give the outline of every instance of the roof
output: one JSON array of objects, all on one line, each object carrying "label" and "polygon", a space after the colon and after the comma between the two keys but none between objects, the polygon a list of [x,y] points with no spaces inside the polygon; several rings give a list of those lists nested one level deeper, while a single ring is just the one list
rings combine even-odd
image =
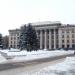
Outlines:
[{"label": "roof", "polygon": [[50,25],[48,26],[52,25],[51,26],[58,24],[56,25],[61,25],[60,21],[45,21],[41,22],[38,22],[32,23],[31,22],[32,26],[37,27],[41,26],[45,26]]},{"label": "roof", "polygon": [[71,27],[75,27],[75,25],[73,24],[64,24],[58,28],[66,28]]}]

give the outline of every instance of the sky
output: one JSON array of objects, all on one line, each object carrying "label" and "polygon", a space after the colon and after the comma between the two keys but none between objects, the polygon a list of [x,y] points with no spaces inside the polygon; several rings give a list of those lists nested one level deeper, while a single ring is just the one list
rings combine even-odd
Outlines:
[{"label": "sky", "polygon": [[24,24],[33,22],[50,21],[59,21],[64,24],[75,24],[75,0],[0,0],[0,33],[4,34],[2,35],[7,35],[9,34],[8,30],[13,29],[20,28],[20,26],[22,26]]}]

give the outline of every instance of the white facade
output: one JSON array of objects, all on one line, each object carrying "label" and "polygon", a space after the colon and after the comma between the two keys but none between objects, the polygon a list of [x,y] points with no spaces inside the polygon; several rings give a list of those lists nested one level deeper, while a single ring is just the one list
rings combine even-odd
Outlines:
[{"label": "white facade", "polygon": [[[59,22],[58,21],[52,22],[46,21],[48,22],[31,23],[34,28],[35,28],[37,35],[38,38],[40,43],[40,47],[38,48],[43,49],[54,49],[65,48],[68,49],[66,48],[70,49],[74,48],[75,40],[75,26],[73,25],[63,25]],[[20,33],[20,29],[15,29],[17,30],[9,30],[9,47],[18,48],[18,44]]]}]

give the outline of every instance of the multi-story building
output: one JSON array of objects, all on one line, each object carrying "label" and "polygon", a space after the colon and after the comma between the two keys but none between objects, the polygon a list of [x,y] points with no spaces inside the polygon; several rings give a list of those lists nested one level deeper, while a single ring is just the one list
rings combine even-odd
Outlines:
[{"label": "multi-story building", "polygon": [[[31,23],[34,28],[35,28],[37,35],[38,38],[40,43],[40,47],[38,48],[43,49],[58,49],[62,48],[69,49],[74,49],[75,45],[75,25],[68,25],[70,24],[64,25],[62,24],[58,21],[53,22],[49,21],[45,21],[47,22],[43,22]],[[9,47],[18,48],[18,44],[20,33],[20,29],[16,29],[14,30],[9,30]]]}]

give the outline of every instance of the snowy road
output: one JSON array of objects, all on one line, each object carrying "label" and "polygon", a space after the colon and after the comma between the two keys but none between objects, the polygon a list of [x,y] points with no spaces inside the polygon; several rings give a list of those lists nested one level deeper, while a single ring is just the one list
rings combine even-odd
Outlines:
[{"label": "snowy road", "polygon": [[[28,73],[28,74],[31,74],[32,72],[35,72],[38,71],[43,68],[51,65],[56,64],[61,62],[64,61],[65,58],[66,57],[66,55],[65,56],[58,56],[58,57],[54,57],[54,58],[46,58],[46,59],[44,58],[44,59],[39,59],[34,61],[29,61],[29,62],[20,62],[20,63],[13,63],[13,64],[10,64],[9,65],[7,64],[7,65],[4,65],[4,68],[2,69],[3,66],[0,65],[0,70],[2,70],[2,71],[0,71],[0,75],[22,75],[22,74],[27,74]],[[5,69],[4,69],[5,68]]]}]

